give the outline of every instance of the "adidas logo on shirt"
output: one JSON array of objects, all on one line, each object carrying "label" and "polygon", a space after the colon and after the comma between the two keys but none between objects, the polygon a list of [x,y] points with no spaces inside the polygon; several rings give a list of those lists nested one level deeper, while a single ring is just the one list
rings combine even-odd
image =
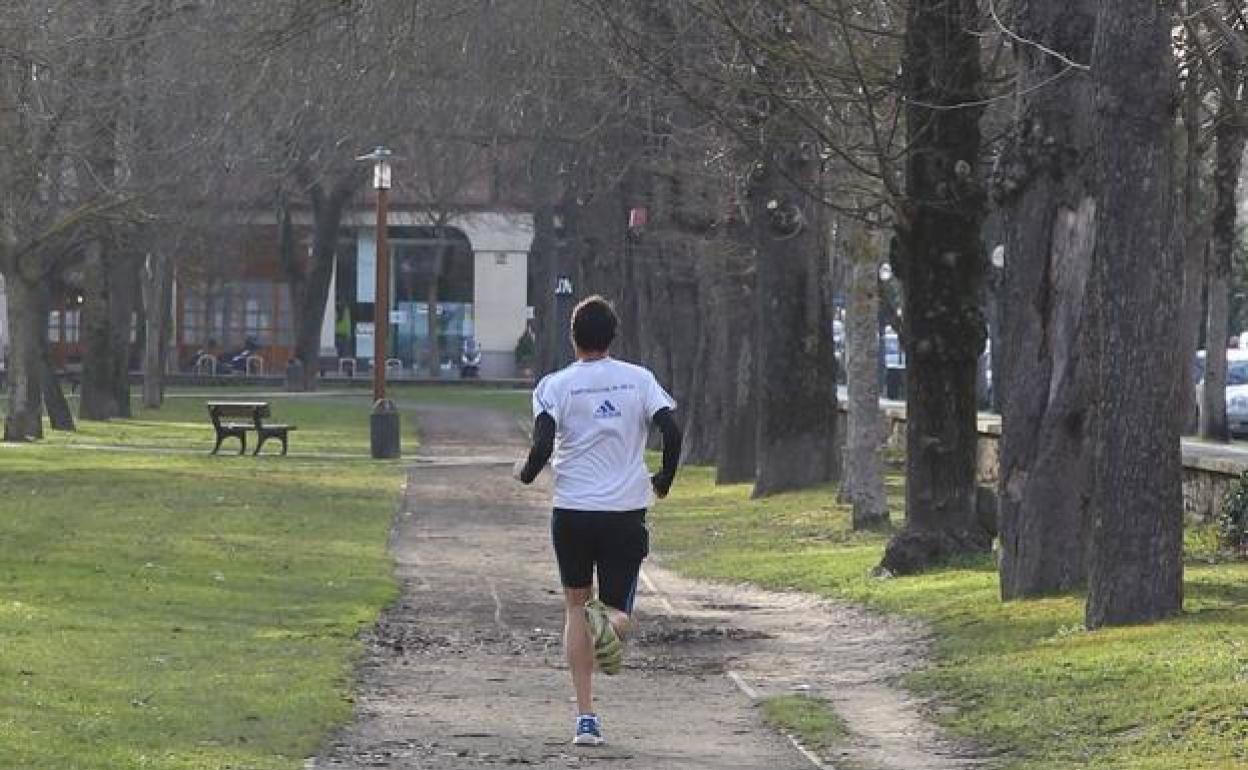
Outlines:
[{"label": "adidas logo on shirt", "polygon": [[595,412],[594,416],[599,419],[606,419],[622,417],[622,413],[608,400],[602,403]]}]

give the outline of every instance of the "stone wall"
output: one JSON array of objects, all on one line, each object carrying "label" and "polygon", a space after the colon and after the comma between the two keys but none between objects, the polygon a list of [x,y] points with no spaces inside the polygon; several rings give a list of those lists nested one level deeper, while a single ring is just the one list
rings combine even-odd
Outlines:
[{"label": "stone wall", "polygon": [[[1211,445],[1185,440],[1183,444],[1183,488],[1185,512],[1191,521],[1208,522],[1220,511],[1222,502],[1230,488],[1248,469],[1248,447]],[[980,437],[977,461],[977,480],[980,486],[979,504],[981,516],[987,519],[994,518],[999,471],[1000,420],[997,416],[982,415],[979,424]],[[888,448],[900,451],[905,449],[906,415],[904,405],[893,404],[883,407]]]}]

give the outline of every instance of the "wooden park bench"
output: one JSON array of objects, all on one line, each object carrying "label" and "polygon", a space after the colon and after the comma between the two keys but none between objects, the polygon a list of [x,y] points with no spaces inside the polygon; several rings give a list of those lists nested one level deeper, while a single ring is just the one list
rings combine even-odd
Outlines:
[{"label": "wooden park bench", "polygon": [[216,441],[212,454],[217,454],[224,439],[231,437],[237,438],[240,442],[240,455],[245,454],[247,446],[247,431],[257,432],[257,442],[253,455],[258,455],[265,442],[270,438],[279,438],[282,445],[282,455],[286,455],[288,447],[288,432],[296,429],[295,425],[275,424],[267,424],[263,421],[270,416],[270,405],[266,402],[208,402],[207,406],[216,434]]}]

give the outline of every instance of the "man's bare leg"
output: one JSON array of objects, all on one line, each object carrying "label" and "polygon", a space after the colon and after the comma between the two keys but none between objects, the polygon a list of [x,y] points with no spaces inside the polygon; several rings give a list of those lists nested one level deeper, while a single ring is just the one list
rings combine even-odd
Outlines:
[{"label": "man's bare leg", "polygon": [[631,625],[631,616],[623,611],[606,604],[608,619],[618,636],[621,640],[625,638]]},{"label": "man's bare leg", "polygon": [[592,695],[592,675],[594,663],[593,647],[584,606],[591,596],[591,588],[565,588],[565,617],[564,644],[577,701],[578,714],[593,714]]}]

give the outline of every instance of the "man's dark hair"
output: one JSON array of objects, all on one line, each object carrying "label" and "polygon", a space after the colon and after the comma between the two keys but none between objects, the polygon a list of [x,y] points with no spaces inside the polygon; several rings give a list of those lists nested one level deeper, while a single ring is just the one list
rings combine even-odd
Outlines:
[{"label": "man's dark hair", "polygon": [[610,303],[601,296],[595,295],[582,300],[574,309],[572,317],[572,336],[578,348],[589,352],[605,352],[614,340],[618,323],[617,317]]}]

